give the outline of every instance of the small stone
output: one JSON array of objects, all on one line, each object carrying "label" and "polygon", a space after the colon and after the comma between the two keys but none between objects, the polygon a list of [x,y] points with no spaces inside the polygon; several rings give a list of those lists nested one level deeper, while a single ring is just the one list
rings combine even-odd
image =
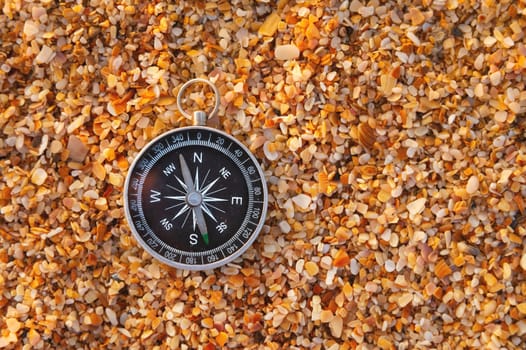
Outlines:
[{"label": "small stone", "polygon": [[473,194],[477,192],[479,188],[479,180],[477,176],[476,175],[472,175],[468,180],[466,186],[466,192],[469,194]]},{"label": "small stone", "polygon": [[312,198],[309,196],[305,194],[298,194],[292,198],[292,201],[299,207],[304,210],[308,208],[312,201]]},{"label": "small stone", "polygon": [[489,300],[489,301],[482,305],[481,312],[482,316],[486,317],[494,313],[497,307],[497,304],[495,300]]},{"label": "small stone", "polygon": [[275,145],[271,142],[270,141],[266,141],[263,145],[263,151],[266,158],[271,161],[274,161],[278,159],[280,155],[280,152],[276,150],[276,149]]},{"label": "small stone", "polygon": [[317,264],[311,261],[307,261],[304,266],[305,270],[310,276],[314,276],[318,274],[319,270],[319,268]]},{"label": "small stone", "polygon": [[117,326],[118,325],[118,321],[117,316],[115,311],[108,307],[105,309],[105,313],[108,319],[113,326]]},{"label": "small stone", "polygon": [[68,142],[67,148],[69,152],[69,158],[74,161],[79,162],[83,162],[89,151],[88,147],[77,137],[73,135],[69,137]]},{"label": "small stone", "polygon": [[106,170],[102,164],[98,162],[96,162],[92,164],[92,168],[93,174],[96,178],[102,181],[106,176]]},{"label": "small stone", "polygon": [[222,349],[227,342],[228,340],[228,336],[227,333],[223,332],[219,332],[219,333],[215,338],[216,341],[218,345],[219,345]]},{"label": "small stone", "polygon": [[410,303],[413,299],[413,294],[409,293],[404,293],[398,298],[397,302],[400,307],[404,307]]},{"label": "small stone", "polygon": [[502,80],[502,74],[500,71],[496,71],[489,76],[491,84],[494,86],[496,86],[500,84]]},{"label": "small stone", "polygon": [[108,205],[107,200],[105,197],[99,197],[95,202],[95,207],[99,210],[106,210],[108,209]]},{"label": "small stone", "polygon": [[109,183],[113,185],[113,186],[120,187],[122,186],[124,181],[124,177],[120,174],[114,173],[109,173],[109,175],[108,179]]},{"label": "small stone", "polygon": [[387,350],[395,348],[393,344],[387,337],[382,335],[382,336],[379,337],[377,343],[379,348],[383,350]]},{"label": "small stone", "polygon": [[35,61],[38,64],[45,64],[49,63],[53,59],[55,55],[55,51],[46,45],[44,45],[41,49],[38,55],[36,56]]},{"label": "small stone", "polygon": [[201,326],[203,326],[205,328],[209,328],[209,329],[213,327],[214,323],[212,318],[210,317],[208,317],[201,320]]},{"label": "small stone", "polygon": [[39,28],[38,24],[31,20],[27,20],[24,24],[23,32],[26,37],[26,40],[33,40],[35,37],[39,32]]},{"label": "small stone", "polygon": [[334,315],[332,311],[330,310],[322,310],[320,314],[320,321],[323,323],[327,323],[331,322],[334,317]]},{"label": "small stone", "polygon": [[494,45],[497,41],[497,39],[495,37],[489,36],[483,40],[483,42],[486,47],[490,47]]},{"label": "small stone", "polygon": [[343,320],[341,316],[337,315],[333,317],[329,324],[329,326],[332,336],[339,338],[342,336],[343,326]]},{"label": "small stone", "polygon": [[349,9],[352,12],[358,12],[363,6],[363,4],[358,0],[352,0]]},{"label": "small stone", "polygon": [[452,271],[448,264],[442,259],[436,263],[434,271],[436,276],[439,278],[443,278],[449,276],[452,272]]},{"label": "small stone", "polygon": [[35,169],[31,177],[31,182],[34,184],[39,186],[43,184],[46,180],[48,175],[46,171],[45,170],[41,168],[36,168],[38,169]]},{"label": "small stone", "polygon": [[497,111],[494,116],[495,121],[502,123],[506,122],[508,115],[509,114],[505,111]]},{"label": "small stone", "polygon": [[417,26],[423,23],[425,20],[426,19],[422,12],[418,9],[414,7],[413,7],[409,9],[409,17],[413,26]]},{"label": "small stone", "polygon": [[21,328],[22,324],[21,322],[14,318],[7,318],[5,322],[6,322],[7,328],[10,332],[15,333]]},{"label": "small stone", "polygon": [[274,36],[275,32],[277,31],[280,20],[280,17],[277,12],[273,12],[267,17],[261,26],[258,31],[259,34],[263,36],[270,36],[268,37]]},{"label": "small stone", "polygon": [[287,60],[296,59],[299,57],[300,53],[299,49],[296,45],[292,44],[287,44],[285,45],[280,45],[276,46],[275,51],[275,58],[278,60]]},{"label": "small stone", "polygon": [[396,266],[393,260],[389,259],[385,261],[384,266],[385,270],[388,272],[393,272],[395,270]]},{"label": "small stone", "polygon": [[343,249],[339,249],[334,258],[333,263],[332,261],[333,266],[337,267],[341,267],[348,266],[350,262],[350,258],[346,251]]},{"label": "small stone", "polygon": [[278,225],[282,233],[286,234],[290,232],[291,228],[290,223],[289,225],[287,221],[281,221]]},{"label": "small stone", "polygon": [[422,212],[424,210],[426,202],[426,198],[420,198],[407,204],[407,208],[411,217],[413,217],[418,214]]},{"label": "small stone", "polygon": [[30,329],[28,336],[29,342],[29,343],[32,347],[36,347],[39,343],[41,340],[41,336],[34,328]]}]

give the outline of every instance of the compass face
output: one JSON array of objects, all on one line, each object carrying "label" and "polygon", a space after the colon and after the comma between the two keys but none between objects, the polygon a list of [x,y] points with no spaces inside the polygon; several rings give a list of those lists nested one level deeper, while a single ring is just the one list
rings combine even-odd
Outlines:
[{"label": "compass face", "polygon": [[236,139],[220,131],[206,127],[196,126],[177,129],[164,134],[154,140],[143,149],[133,163],[126,180],[124,198],[126,215],[132,231],[137,240],[150,254],[169,265],[185,269],[198,270],[210,269],[225,264],[239,256],[253,243],[264,223],[267,205],[267,190],[262,171],[254,156]]}]

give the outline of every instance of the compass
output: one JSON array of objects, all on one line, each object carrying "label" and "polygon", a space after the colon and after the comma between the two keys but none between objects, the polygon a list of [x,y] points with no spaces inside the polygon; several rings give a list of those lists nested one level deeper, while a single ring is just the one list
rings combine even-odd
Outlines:
[{"label": "compass", "polygon": [[216,103],[211,116],[217,112],[219,103],[219,91],[209,80],[193,79],[182,85],[177,100],[179,109],[185,116],[193,118],[195,125],[172,130],[157,137],[144,147],[133,162],[126,178],[124,194],[125,213],[132,233],[142,247],[158,260],[175,267],[190,270],[204,270],[218,267],[235,259],[248,249],[260,232],[265,221],[268,198],[263,172],[257,160],[243,144],[227,133],[205,126],[207,115],[204,111],[195,111],[192,117],[181,108],[181,96],[188,86],[195,83],[209,84],[215,92]]}]

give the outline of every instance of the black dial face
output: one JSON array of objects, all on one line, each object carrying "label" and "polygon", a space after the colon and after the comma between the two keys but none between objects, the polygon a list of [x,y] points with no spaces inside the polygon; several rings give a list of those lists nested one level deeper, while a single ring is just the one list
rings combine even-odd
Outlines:
[{"label": "black dial face", "polygon": [[261,168],[255,159],[243,145],[229,135],[214,129],[199,126],[178,129],[160,136],[143,149],[131,167],[125,185],[125,210],[132,232],[142,246],[155,257],[170,265],[187,269],[207,269],[223,265],[243,253],[252,243],[261,229],[266,215],[267,191]]}]

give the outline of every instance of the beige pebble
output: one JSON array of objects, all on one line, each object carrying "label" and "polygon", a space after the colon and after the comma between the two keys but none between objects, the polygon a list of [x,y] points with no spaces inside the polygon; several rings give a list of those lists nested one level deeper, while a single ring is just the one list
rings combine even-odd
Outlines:
[{"label": "beige pebble", "polygon": [[326,323],[331,322],[331,321],[334,317],[334,315],[331,310],[322,310],[320,314],[320,321],[324,323]]},{"label": "beige pebble", "polygon": [[497,111],[494,116],[495,121],[503,123],[504,122],[506,122],[508,114],[506,111]]},{"label": "beige pebble", "polygon": [[108,319],[113,326],[117,326],[118,325],[118,321],[116,312],[110,308],[108,306],[105,310],[105,313]]},{"label": "beige pebble", "polygon": [[352,12],[358,12],[363,6],[363,4],[358,0],[355,0],[351,1],[349,9]]},{"label": "beige pebble", "polygon": [[502,74],[500,71],[496,71],[489,76],[491,84],[494,86],[499,85],[502,80]]},{"label": "beige pebble", "polygon": [[39,32],[39,25],[32,20],[26,20],[25,24],[24,22],[23,32],[26,38],[26,40],[33,40],[35,37]]},{"label": "beige pebble", "polygon": [[410,303],[413,299],[413,294],[409,293],[404,293],[398,298],[397,302],[400,307],[404,307]]},{"label": "beige pebble", "polygon": [[466,186],[466,192],[469,194],[473,194],[477,192],[479,188],[479,180],[477,176],[476,175],[472,175],[468,180]]},{"label": "beige pebble", "polygon": [[95,202],[95,207],[99,210],[107,210],[108,208],[107,199],[104,197],[99,197]]},{"label": "beige pebble", "polygon": [[50,62],[53,58],[55,56],[55,52],[53,49],[46,45],[44,45],[41,49],[38,55],[36,56],[35,61],[38,64],[46,64]]},{"label": "beige pebble", "polygon": [[15,333],[21,328],[22,324],[21,322],[14,318],[7,318],[5,321],[7,327],[9,331]]},{"label": "beige pebble", "polygon": [[279,226],[282,233],[286,234],[290,232],[291,231],[291,227],[289,223],[288,222],[284,220],[285,221],[281,221],[278,225]]},{"label": "beige pebble", "polygon": [[410,216],[414,216],[420,213],[424,210],[426,202],[426,198],[420,198],[416,200],[408,203],[407,206]]},{"label": "beige pebble", "polygon": [[63,146],[61,142],[57,140],[53,140],[50,145],[50,151],[55,154],[61,152],[63,148]]},{"label": "beige pebble", "polygon": [[343,328],[343,320],[341,316],[337,315],[333,317],[329,323],[329,326],[332,336],[339,338],[342,336]]},{"label": "beige pebble", "polygon": [[293,44],[288,44],[284,45],[280,45],[275,48],[275,58],[278,60],[287,60],[299,58],[300,52],[297,46]]},{"label": "beige pebble", "polygon": [[48,175],[46,171],[45,170],[41,168],[36,168],[38,169],[35,169],[31,177],[31,182],[34,184],[39,186],[43,184],[46,180]]},{"label": "beige pebble", "polygon": [[486,317],[494,313],[497,307],[497,304],[495,300],[490,300],[483,304],[481,311],[481,314]]},{"label": "beige pebble", "polygon": [[67,147],[69,154],[70,159],[77,162],[83,162],[89,151],[88,147],[77,137],[73,135],[69,137]]}]

